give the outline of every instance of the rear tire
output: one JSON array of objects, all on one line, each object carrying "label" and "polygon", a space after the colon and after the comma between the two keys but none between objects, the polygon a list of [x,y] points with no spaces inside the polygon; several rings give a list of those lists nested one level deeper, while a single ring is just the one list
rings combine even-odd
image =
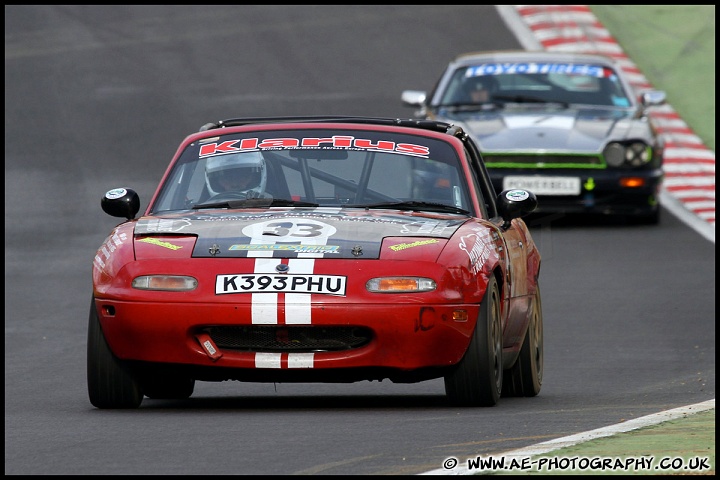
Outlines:
[{"label": "rear tire", "polygon": [[510,397],[529,397],[536,396],[540,391],[542,384],[544,362],[543,357],[544,348],[543,325],[543,320],[540,290],[538,286],[533,306],[530,320],[523,344],[517,360],[513,367],[507,370],[504,375],[503,396]]},{"label": "rear tire", "polygon": [[500,314],[500,294],[495,276],[490,277],[485,295],[480,305],[480,309],[474,332],[467,350],[460,362],[444,378],[446,393],[451,403],[458,406],[475,407],[479,406],[486,407],[494,406],[500,397],[503,382],[502,355],[502,330]]},{"label": "rear tire", "polygon": [[87,351],[87,382],[89,398],[92,405],[101,409],[133,409],[139,407],[144,398],[139,385],[126,365],[113,354],[108,345],[103,333],[93,297],[91,304],[89,317]]}]

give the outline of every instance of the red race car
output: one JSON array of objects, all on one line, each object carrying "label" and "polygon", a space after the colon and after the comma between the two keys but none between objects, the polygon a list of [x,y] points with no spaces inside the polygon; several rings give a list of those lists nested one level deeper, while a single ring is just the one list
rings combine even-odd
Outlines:
[{"label": "red race car", "polygon": [[477,146],[461,128],[440,121],[337,116],[311,117],[239,118],[206,125],[183,140],[142,217],[138,194],[128,187],[106,192],[100,204],[107,214],[124,219],[98,249],[92,268],[93,290],[88,325],[87,378],[90,403],[98,408],[138,408],[144,399],[181,399],[191,397],[196,381],[291,382],[353,382],[371,380],[411,383],[444,377],[447,398],[455,406],[494,406],[501,396],[536,396],[541,389],[543,367],[543,324],[539,286],[540,255],[522,217],[538,207],[534,194],[520,188],[495,193]]}]

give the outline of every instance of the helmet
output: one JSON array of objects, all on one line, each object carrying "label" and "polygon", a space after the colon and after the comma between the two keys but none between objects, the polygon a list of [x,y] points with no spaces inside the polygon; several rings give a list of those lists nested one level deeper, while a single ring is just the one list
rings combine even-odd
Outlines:
[{"label": "helmet", "polygon": [[257,151],[243,153],[223,155],[209,158],[206,163],[205,172],[206,184],[211,196],[228,191],[245,193],[254,192],[258,194],[264,193],[267,177],[265,161],[261,153]]},{"label": "helmet", "polygon": [[465,82],[465,86],[468,92],[479,90],[486,90],[493,94],[497,89],[497,80],[488,74],[483,76],[479,76],[469,77]]}]

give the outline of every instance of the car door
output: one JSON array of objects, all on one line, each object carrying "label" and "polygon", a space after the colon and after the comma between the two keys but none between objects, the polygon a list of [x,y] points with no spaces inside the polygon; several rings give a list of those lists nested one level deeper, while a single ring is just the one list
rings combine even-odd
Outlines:
[{"label": "car door", "polygon": [[504,259],[504,283],[503,294],[507,308],[504,316],[504,346],[509,347],[522,341],[522,337],[527,321],[527,313],[531,299],[529,290],[530,284],[528,277],[528,255],[535,247],[530,237],[526,236],[527,228],[522,219],[514,219],[509,226],[504,226],[504,221],[497,212],[495,200],[497,195],[493,187],[479,151],[473,141],[468,141],[466,145],[466,153],[472,165],[472,170],[477,177],[474,181],[482,199],[481,205],[485,211],[481,213],[496,227],[498,248],[506,252]]}]

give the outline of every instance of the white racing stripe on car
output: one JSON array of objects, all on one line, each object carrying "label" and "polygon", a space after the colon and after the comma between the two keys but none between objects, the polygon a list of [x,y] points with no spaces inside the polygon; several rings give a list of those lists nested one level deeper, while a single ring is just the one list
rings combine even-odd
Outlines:
[{"label": "white racing stripe on car", "polygon": [[[285,293],[285,324],[311,324],[311,294]],[[290,272],[294,273],[309,274],[313,274],[315,259],[289,259],[289,264]],[[311,256],[316,254],[307,254]]]},{"label": "white racing stripe on car", "polygon": [[[278,324],[278,293],[252,293],[252,311],[251,318],[252,324]],[[249,251],[247,257],[258,257],[255,262],[254,273],[276,273],[275,267],[282,262],[277,258],[272,258],[272,251]],[[268,242],[254,237],[250,239],[250,244],[269,244],[275,242]]]},{"label": "white racing stripe on car", "polygon": [[259,352],[255,354],[255,368],[273,368],[277,369],[281,368],[281,353],[265,353]]},{"label": "white racing stripe on car", "polygon": [[292,368],[296,369],[301,368],[314,368],[314,353],[289,353],[288,356],[288,368]]},{"label": "white racing stripe on car", "polygon": [[[278,324],[278,293],[252,293],[252,324]],[[276,273],[275,267],[282,262],[280,258],[257,258],[255,261],[254,273]],[[263,254],[272,252],[249,252],[248,255],[253,254]]]},{"label": "white racing stripe on car", "polygon": [[[289,354],[257,352],[255,356],[255,368],[272,368],[277,369],[282,368],[282,356],[287,355],[287,368],[293,369],[300,368],[314,368],[314,353],[293,353]],[[252,324],[278,324],[278,293],[252,293]],[[310,294],[299,294],[285,293],[285,300],[286,311],[285,324],[311,324],[311,315]],[[258,258],[255,262],[254,273],[274,273],[277,265],[281,263],[281,259],[271,258]],[[314,267],[314,259],[289,259],[289,266],[294,273],[303,273],[312,274]]]},{"label": "white racing stripe on car", "polygon": [[[252,293],[252,324],[278,324],[278,293]],[[290,324],[311,324],[311,295],[306,293],[285,293],[286,314],[285,323]],[[248,251],[248,257],[258,257],[255,262],[254,273],[260,273],[275,274],[277,265],[281,263],[281,259],[272,257],[272,251]],[[299,253],[297,258],[288,260],[291,274],[313,274],[314,268],[314,258],[322,258],[324,253]],[[328,237],[323,234],[315,238],[309,237],[303,239],[303,245],[327,245]],[[263,239],[251,238],[251,244],[270,244],[274,243]]]},{"label": "white racing stripe on car", "polygon": [[288,354],[278,353],[270,353],[258,352],[255,357],[255,368],[263,368],[282,369],[282,359],[285,354],[287,357],[287,368],[290,369],[313,368],[314,364],[314,353],[292,353]]},{"label": "white racing stripe on car", "polygon": [[[267,325],[278,325],[278,309],[279,305],[277,293],[252,293],[252,324]],[[308,325],[312,323],[311,308],[311,294],[297,293],[285,293],[285,324],[298,325]],[[287,354],[287,368],[314,368],[314,353],[293,353],[289,354],[273,353],[262,353],[258,352],[255,356],[255,368],[282,368],[282,356]],[[324,258],[324,253],[299,253],[297,258],[288,259],[288,266],[293,274],[314,274],[315,258]],[[276,273],[275,267],[283,262],[280,258],[272,258],[273,251],[248,251],[248,257],[256,257],[254,269],[254,273]],[[328,237],[324,235],[314,239],[308,238],[303,240],[303,245],[327,245]],[[337,213],[340,208],[317,208],[315,212],[328,213]],[[251,238],[250,244],[274,244],[264,239]]]}]

